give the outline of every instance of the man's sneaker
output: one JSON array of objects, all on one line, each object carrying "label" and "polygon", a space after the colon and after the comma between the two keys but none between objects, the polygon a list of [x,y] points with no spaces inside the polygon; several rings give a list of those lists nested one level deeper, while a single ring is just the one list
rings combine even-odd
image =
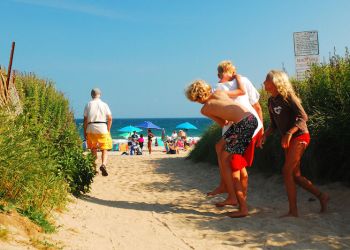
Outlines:
[{"label": "man's sneaker", "polygon": [[102,171],[102,176],[108,176],[108,173],[106,169],[106,166],[102,164],[100,167],[101,173]]}]

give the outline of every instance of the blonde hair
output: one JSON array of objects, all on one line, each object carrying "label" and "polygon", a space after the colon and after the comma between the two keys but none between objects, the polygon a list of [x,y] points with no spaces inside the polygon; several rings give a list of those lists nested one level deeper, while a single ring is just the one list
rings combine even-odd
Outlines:
[{"label": "blonde hair", "polygon": [[283,100],[287,100],[288,96],[296,97],[294,98],[301,103],[300,99],[296,94],[287,74],[283,71],[276,70],[272,70],[267,74],[266,79],[266,81],[271,81],[277,89],[278,93],[285,99]]},{"label": "blonde hair", "polygon": [[228,60],[223,60],[225,61],[221,61],[218,66],[217,69],[219,77],[222,78],[222,77],[224,73],[228,73],[232,75],[234,75],[236,71],[236,67],[232,64],[232,62]]},{"label": "blonde hair", "polygon": [[187,88],[185,92],[185,94],[190,101],[197,102],[202,102],[206,100],[211,95],[212,91],[212,89],[210,85],[208,84],[203,80],[194,80]]}]

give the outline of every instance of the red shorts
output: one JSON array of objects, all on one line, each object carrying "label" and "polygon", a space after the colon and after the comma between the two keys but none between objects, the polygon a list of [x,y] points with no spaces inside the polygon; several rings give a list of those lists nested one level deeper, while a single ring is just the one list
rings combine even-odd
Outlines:
[{"label": "red shorts", "polygon": [[252,164],[254,159],[255,145],[262,135],[262,130],[260,130],[252,139],[249,145],[245,151],[243,155],[237,154],[233,154],[231,160],[231,168],[233,172],[238,171],[246,167],[250,167]]},{"label": "red shorts", "polygon": [[310,135],[309,133],[305,133],[303,134],[302,134],[298,136],[291,139],[291,141],[296,140],[298,141],[306,144],[306,146],[308,146],[310,142]]}]

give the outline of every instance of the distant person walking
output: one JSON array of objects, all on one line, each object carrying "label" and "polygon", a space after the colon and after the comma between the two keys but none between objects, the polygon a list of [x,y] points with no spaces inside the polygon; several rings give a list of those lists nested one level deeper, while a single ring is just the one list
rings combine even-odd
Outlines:
[{"label": "distant person walking", "polygon": [[152,139],[154,136],[154,135],[151,130],[152,129],[148,129],[148,140],[147,144],[149,153],[150,155],[152,151]]},{"label": "distant person walking", "polygon": [[84,137],[87,143],[88,148],[91,149],[92,154],[97,158],[97,150],[100,149],[102,153],[102,163],[100,167],[103,176],[107,176],[108,174],[106,167],[107,163],[107,150],[112,149],[112,141],[110,131],[112,124],[112,115],[108,105],[100,99],[101,95],[101,90],[97,88],[91,89],[91,94],[92,100],[85,106],[84,113]]},{"label": "distant person walking", "polygon": [[270,125],[258,143],[261,148],[267,137],[277,129],[280,133],[282,137],[281,141],[281,145],[285,152],[285,160],[283,168],[283,176],[289,202],[289,212],[283,217],[290,216],[298,217],[297,201],[296,184],[314,195],[319,199],[321,207],[321,213],[326,211],[329,198],[328,194],[320,191],[307,179],[301,175],[300,166],[302,156],[310,142],[310,137],[306,123],[308,119],[307,115],[302,107],[300,99],[297,97],[286,73],[272,69],[267,75],[264,85],[266,91],[271,95],[268,100],[268,109],[270,116]]}]

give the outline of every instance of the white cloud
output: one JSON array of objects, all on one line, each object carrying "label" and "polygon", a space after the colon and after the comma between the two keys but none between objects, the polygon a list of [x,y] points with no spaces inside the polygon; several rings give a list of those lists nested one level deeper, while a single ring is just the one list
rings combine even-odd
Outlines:
[{"label": "white cloud", "polygon": [[102,8],[98,6],[81,2],[79,3],[71,1],[61,0],[12,0],[15,2],[25,4],[38,6],[52,8],[65,10],[73,12],[77,12],[86,14],[91,15],[114,19],[123,19],[126,17],[120,14],[119,14],[112,10],[106,8]]}]

